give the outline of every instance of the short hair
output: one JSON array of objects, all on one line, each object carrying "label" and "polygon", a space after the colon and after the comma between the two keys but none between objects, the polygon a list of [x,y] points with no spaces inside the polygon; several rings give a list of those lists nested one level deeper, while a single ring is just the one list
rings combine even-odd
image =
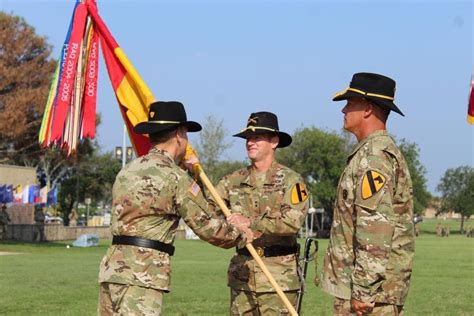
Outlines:
[{"label": "short hair", "polygon": [[159,144],[167,142],[167,141],[173,137],[175,133],[178,128],[178,126],[177,126],[172,127],[172,128],[161,131],[157,133],[149,134],[149,137],[152,144]]},{"label": "short hair", "polygon": [[377,117],[378,118],[385,124],[391,111],[388,108],[382,107],[376,104],[374,104],[375,106],[374,108],[376,109],[375,114]]},{"label": "short hair", "polygon": [[391,111],[390,110],[390,109],[383,107],[379,105],[373,101],[369,99],[365,98],[362,99],[373,105],[374,111],[374,115],[381,121],[385,124]]}]

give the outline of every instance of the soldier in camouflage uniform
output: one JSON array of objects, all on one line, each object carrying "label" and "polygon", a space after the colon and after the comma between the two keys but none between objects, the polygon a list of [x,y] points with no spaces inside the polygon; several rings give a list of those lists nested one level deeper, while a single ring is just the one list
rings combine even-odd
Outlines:
[{"label": "soldier in camouflage uniform", "polygon": [[196,132],[202,129],[197,122],[187,121],[184,107],[180,102],[156,102],[151,105],[147,122],[141,123],[135,126],[135,132],[150,135],[152,147],[148,154],[133,161],[122,169],[116,178],[113,188],[113,208],[111,226],[113,237],[112,245],[101,262],[99,276],[100,289],[99,300],[99,313],[103,315],[160,315],[163,293],[170,291],[170,280],[171,270],[170,257],[174,251],[173,243],[180,219],[183,218],[187,225],[202,239],[222,248],[229,248],[237,245],[244,246],[247,238],[251,238],[251,234],[246,235],[215,214],[211,206],[203,196],[200,188],[185,171],[176,164],[182,160],[187,143],[187,132]]},{"label": "soldier in camouflage uniform", "polygon": [[[250,115],[246,128],[234,136],[246,138],[247,150],[251,165],[226,176],[218,184],[216,189],[234,213],[227,220],[236,226],[249,225],[257,238],[252,243],[270,272],[293,305],[296,305],[297,291],[300,287],[300,281],[297,270],[297,234],[304,220],[308,210],[308,192],[301,176],[294,171],[276,162],[274,158],[275,150],[290,145],[292,140],[289,134],[279,131],[277,117],[271,112],[257,112]],[[246,249],[238,249],[231,260],[228,272],[228,285],[231,289],[230,315],[285,315],[289,312],[262,271]]]},{"label": "soldier in camouflage uniform", "polygon": [[439,222],[436,227],[436,234],[438,237],[442,237],[443,235],[443,228]]},{"label": "soldier in camouflage uniform", "polygon": [[39,242],[45,241],[44,227],[45,225],[45,215],[43,211],[43,206],[40,204],[35,205],[34,222],[35,220],[33,239],[34,241]]},{"label": "soldier in camouflage uniform", "polygon": [[406,161],[385,128],[386,120],[391,110],[403,115],[394,103],[395,83],[392,79],[377,74],[365,73],[354,74],[349,88],[339,93],[334,97],[334,101],[347,100],[347,104],[342,111],[344,115],[344,128],[355,135],[359,143],[347,159],[347,165],[340,179],[336,198],[330,240],[324,262],[322,278],[322,286],[324,290],[335,297],[334,315],[400,315],[409,290],[414,252],[413,200],[412,185]]},{"label": "soldier in camouflage uniform", "polygon": [[6,208],[7,208],[5,204],[2,204],[1,210],[0,213],[0,240],[6,239],[7,235],[7,231],[9,222],[11,221],[9,216],[7,212],[6,213]]},{"label": "soldier in camouflage uniform", "polygon": [[450,226],[448,225],[444,227],[444,235],[445,237],[449,237],[450,233]]}]

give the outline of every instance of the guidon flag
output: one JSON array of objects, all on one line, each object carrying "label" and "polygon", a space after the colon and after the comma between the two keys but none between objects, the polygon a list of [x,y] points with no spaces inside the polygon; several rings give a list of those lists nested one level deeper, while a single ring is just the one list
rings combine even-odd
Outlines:
[{"label": "guidon flag", "polygon": [[42,146],[55,146],[66,150],[69,155],[76,150],[78,143],[86,138],[94,138],[96,134],[96,108],[99,52],[101,48],[111,82],[132,144],[137,156],[147,154],[150,147],[150,142],[147,136],[134,133],[133,128],[136,124],[147,120],[149,105],[156,100],[152,93],[128,59],[113,37],[98,13],[96,0],[79,0],[75,3],[73,14],[52,81],[39,135],[39,141]]}]

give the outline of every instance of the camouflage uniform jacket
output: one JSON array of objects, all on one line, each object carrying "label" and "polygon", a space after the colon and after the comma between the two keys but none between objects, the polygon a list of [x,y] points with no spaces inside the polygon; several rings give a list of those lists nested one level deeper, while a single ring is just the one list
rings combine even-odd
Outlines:
[{"label": "camouflage uniform jacket", "polygon": [[[242,242],[240,232],[209,211],[211,206],[203,196],[200,188],[185,171],[176,165],[172,158],[167,152],[153,147],[148,154],[133,161],[120,171],[113,186],[113,210],[111,224],[111,231],[114,236],[122,235],[133,236],[159,241],[169,244],[173,243],[180,218],[183,218],[186,223],[200,238],[220,247],[227,248],[233,247],[237,243]],[[171,268],[169,254],[157,250],[127,245],[111,245],[101,263],[99,275],[99,282],[104,282],[133,285],[169,291]]]},{"label": "camouflage uniform jacket", "polygon": [[403,305],[408,294],[414,254],[414,238],[412,185],[406,161],[390,136],[384,131],[376,131],[360,142],[349,156],[347,165],[339,181],[334,209],[330,240],[324,261],[322,280],[322,287],[326,292],[343,299],[355,299],[365,302],[378,302],[397,305]]},{"label": "camouflage uniform jacket", "polygon": [[[273,245],[284,246],[291,246],[296,244],[297,234],[305,218],[308,208],[307,198],[309,193],[306,189],[301,176],[292,170],[280,164],[273,162],[260,186],[258,185],[252,167],[242,169],[224,177],[218,184],[216,188],[220,195],[233,212],[242,214],[250,218],[252,230],[264,233],[261,237],[252,242],[255,247],[264,247]],[[236,253],[231,260],[228,272],[228,286],[235,289],[258,292],[274,292],[273,288],[255,261],[250,257]],[[300,284],[298,276],[295,255],[286,255],[273,257],[262,257],[263,261],[283,291],[294,290],[298,289]]]},{"label": "camouflage uniform jacket", "polygon": [[1,210],[0,213],[0,225],[9,225],[7,224],[11,221],[9,216],[7,212],[5,210]]},{"label": "camouflage uniform jacket", "polygon": [[34,216],[34,220],[36,224],[44,224],[46,218],[44,213],[43,210],[35,210]]}]

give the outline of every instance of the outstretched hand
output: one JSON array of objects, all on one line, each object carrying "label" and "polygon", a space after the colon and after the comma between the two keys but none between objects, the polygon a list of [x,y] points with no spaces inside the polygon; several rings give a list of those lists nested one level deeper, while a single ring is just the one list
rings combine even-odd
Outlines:
[{"label": "outstretched hand", "polygon": [[355,313],[356,311],[357,316],[362,316],[362,315],[367,313],[371,313],[374,307],[375,303],[372,303],[362,302],[355,299],[351,299],[351,306],[354,311]]},{"label": "outstretched hand", "polygon": [[255,239],[257,238],[255,234],[250,228],[246,227],[239,227],[241,228],[236,228],[241,231],[245,237],[245,239],[246,243],[250,243]]},{"label": "outstretched hand", "polygon": [[247,217],[240,214],[234,213],[233,213],[227,217],[227,221],[232,225],[240,229],[243,228],[249,228],[250,226],[250,219]]},{"label": "outstretched hand", "polygon": [[253,231],[250,229],[251,219],[243,215],[235,213],[233,213],[227,217],[227,221],[238,229],[243,232],[246,237],[247,241],[247,243],[249,243],[256,239],[261,237],[262,233],[258,231]]},{"label": "outstretched hand", "polygon": [[191,156],[183,158],[182,164],[184,168],[185,169],[192,173],[194,173],[194,166],[199,164],[200,163],[198,157],[194,155]]},{"label": "outstretched hand", "polygon": [[192,173],[196,172],[196,168],[200,163],[197,154],[188,143],[185,154],[181,163],[182,167],[187,170],[191,173]]}]

